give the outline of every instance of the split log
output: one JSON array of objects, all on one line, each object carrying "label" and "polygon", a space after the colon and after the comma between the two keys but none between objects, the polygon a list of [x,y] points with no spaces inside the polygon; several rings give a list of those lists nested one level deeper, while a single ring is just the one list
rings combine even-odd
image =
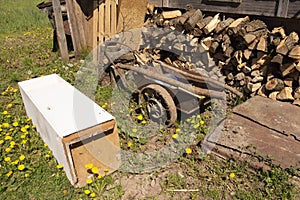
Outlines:
[{"label": "split log", "polygon": [[293,47],[288,55],[290,58],[296,59],[300,59],[300,45],[296,45],[298,46]]},{"label": "split log", "polygon": [[296,99],[295,101],[294,99],[293,105],[295,105],[300,106],[300,99]]},{"label": "split log", "polygon": [[235,20],[231,18],[227,18],[226,20],[222,21],[219,23],[218,24],[216,28],[215,27],[215,32],[218,34],[226,28],[231,24],[233,24],[231,23]]},{"label": "split log", "polygon": [[292,88],[288,87],[285,87],[285,88],[281,90],[277,96],[277,100],[285,101],[294,100],[293,95],[292,97],[292,92],[293,92]]},{"label": "split log", "polygon": [[250,22],[245,25],[245,29],[249,34],[249,32],[253,32],[261,29],[266,29],[267,27],[265,23],[263,21],[259,20],[254,20]]},{"label": "split log", "polygon": [[281,54],[283,55],[287,55],[289,51],[293,48],[295,44],[299,41],[299,37],[297,33],[293,32],[291,32],[289,36],[287,36],[284,40],[283,39],[277,47],[276,50],[276,52]]},{"label": "split log", "polygon": [[247,89],[252,93],[256,92],[261,86],[263,84],[259,83],[253,83],[249,82],[247,85]]},{"label": "split log", "polygon": [[240,26],[249,21],[249,17],[247,15],[246,17],[237,19],[231,23],[228,27],[228,33],[229,35],[233,35],[237,33],[239,29]]},{"label": "split log", "polygon": [[277,100],[277,96],[279,93],[279,91],[275,91],[271,93],[270,93],[268,97],[271,98],[269,99]]},{"label": "split log", "polygon": [[182,14],[180,10],[174,10],[172,11],[163,11],[162,14],[163,18],[166,19],[171,19],[181,16]]},{"label": "split log", "polygon": [[205,34],[209,34],[210,33],[216,28],[220,21],[219,14],[216,14],[213,18],[203,29],[205,33]]},{"label": "split log", "polygon": [[273,63],[279,63],[277,64],[282,65],[283,59],[283,55],[279,54],[278,54],[274,56],[271,61]]},{"label": "split log", "polygon": [[284,77],[293,72],[293,71],[296,66],[296,64],[294,63],[286,63],[282,65],[281,65],[280,69],[283,77]]},{"label": "split log", "polygon": [[212,16],[208,16],[206,17],[202,20],[200,21],[196,24],[199,29],[203,29],[213,18]]},{"label": "split log", "polygon": [[195,28],[196,24],[203,19],[203,16],[201,10],[197,9],[193,14],[194,15],[191,15],[185,24],[185,26],[186,30],[191,31]]},{"label": "split log", "polygon": [[269,80],[266,84],[265,86],[268,91],[281,91],[284,87],[284,82],[280,79],[276,78],[272,78],[274,79]]},{"label": "split log", "polygon": [[293,87],[293,85],[294,79],[292,78],[285,78],[284,81],[285,86],[289,87]]},{"label": "split log", "polygon": [[257,45],[256,49],[259,51],[267,52],[268,51],[267,46],[267,44],[266,37],[261,37]]}]

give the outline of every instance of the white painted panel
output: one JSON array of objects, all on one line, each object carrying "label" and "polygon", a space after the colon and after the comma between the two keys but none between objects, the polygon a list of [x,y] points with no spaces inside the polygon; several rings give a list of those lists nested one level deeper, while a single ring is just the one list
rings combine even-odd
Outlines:
[{"label": "white painted panel", "polygon": [[[29,99],[33,103],[59,136],[61,137],[65,137],[74,133],[114,119],[114,117],[78,90],[65,81],[56,74],[46,76],[24,81],[19,83],[20,89],[24,91]],[[28,102],[24,102],[25,105]]]}]

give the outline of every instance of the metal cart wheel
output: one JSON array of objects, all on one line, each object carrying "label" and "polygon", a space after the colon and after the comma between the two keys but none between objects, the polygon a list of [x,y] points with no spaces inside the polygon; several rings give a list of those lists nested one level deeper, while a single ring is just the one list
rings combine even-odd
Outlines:
[{"label": "metal cart wheel", "polygon": [[155,84],[149,84],[141,89],[141,91],[139,95],[139,104],[143,106],[145,109],[150,120],[157,122],[162,123],[167,126],[170,126],[175,123],[175,122],[177,118],[177,112],[175,104],[169,92],[163,87],[159,85]]}]

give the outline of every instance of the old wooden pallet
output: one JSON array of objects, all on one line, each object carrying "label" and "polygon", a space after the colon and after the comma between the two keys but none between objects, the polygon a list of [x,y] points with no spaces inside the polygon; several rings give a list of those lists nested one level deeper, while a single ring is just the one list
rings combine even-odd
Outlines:
[{"label": "old wooden pallet", "polygon": [[[300,167],[300,108],[288,103],[280,102],[259,96],[255,96],[242,104],[233,109],[233,113],[229,115],[223,123],[205,140],[205,144],[211,147],[213,145],[213,152],[226,157],[234,157],[243,160],[252,157],[258,157],[271,158],[274,164],[278,164],[284,168],[293,166],[296,167]],[[257,162],[253,164],[257,166]]]}]

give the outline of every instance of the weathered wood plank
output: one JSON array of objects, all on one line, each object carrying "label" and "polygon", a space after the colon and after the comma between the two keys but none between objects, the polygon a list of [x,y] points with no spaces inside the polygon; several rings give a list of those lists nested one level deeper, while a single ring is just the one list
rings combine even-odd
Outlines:
[{"label": "weathered wood plank", "polygon": [[65,33],[62,16],[60,1],[58,0],[52,0],[53,7],[55,19],[56,19],[55,22],[57,30],[56,29],[57,34],[57,38],[59,46],[61,56],[62,60],[67,61],[69,60],[69,58],[67,44],[65,34]]}]

